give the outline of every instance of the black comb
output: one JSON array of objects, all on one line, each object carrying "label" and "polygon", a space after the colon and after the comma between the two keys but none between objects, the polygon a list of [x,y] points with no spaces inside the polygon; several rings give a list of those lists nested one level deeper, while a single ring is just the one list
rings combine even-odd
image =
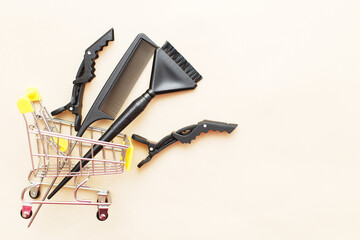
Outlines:
[{"label": "black comb", "polygon": [[145,34],[139,33],[131,44],[115,68],[102,89],[91,107],[84,120],[76,136],[82,136],[88,127],[94,122],[101,119],[107,119],[114,120],[123,104],[148,63],[153,55],[155,49],[159,47],[149,38]]}]

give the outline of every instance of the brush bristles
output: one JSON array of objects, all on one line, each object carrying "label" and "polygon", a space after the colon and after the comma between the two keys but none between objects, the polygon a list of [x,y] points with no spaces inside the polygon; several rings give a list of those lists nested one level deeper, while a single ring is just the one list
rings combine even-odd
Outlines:
[{"label": "brush bristles", "polygon": [[196,83],[202,79],[202,77],[195,69],[179,52],[168,42],[167,42],[162,46],[162,50],[177,63],[179,67],[181,67],[188,76]]}]

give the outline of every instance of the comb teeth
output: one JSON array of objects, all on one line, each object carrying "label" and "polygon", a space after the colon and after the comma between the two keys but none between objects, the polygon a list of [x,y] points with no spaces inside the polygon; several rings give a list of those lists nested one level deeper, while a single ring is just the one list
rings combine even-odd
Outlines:
[{"label": "comb teeth", "polygon": [[162,46],[162,50],[171,58],[177,63],[179,67],[181,67],[188,76],[196,83],[202,79],[202,77],[195,69],[179,52],[168,42],[167,42]]}]

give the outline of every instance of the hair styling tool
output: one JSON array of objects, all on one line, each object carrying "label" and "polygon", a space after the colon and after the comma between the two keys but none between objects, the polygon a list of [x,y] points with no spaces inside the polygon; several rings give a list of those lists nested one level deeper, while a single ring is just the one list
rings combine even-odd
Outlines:
[{"label": "hair styling tool", "polygon": [[[154,96],[158,94],[194,89],[197,85],[196,83],[203,78],[188,61],[167,41],[161,48],[155,50],[150,83],[150,88],[141,96],[132,102],[128,107],[115,121],[109,128],[100,138],[99,140],[106,141],[110,141],[127,126],[143,111]],[[65,177],[47,198],[49,199],[67,183],[72,177]],[[88,162],[88,160],[81,160],[72,170],[72,172],[77,172],[80,170],[80,166],[85,166]],[[93,148],[94,157],[103,148],[96,144]],[[92,154],[89,150],[84,156],[84,158],[91,158]]]},{"label": "hair styling tool", "polygon": [[88,48],[85,51],[84,58],[80,65],[80,66],[76,75],[76,78],[73,82],[74,86],[72,92],[71,101],[66,105],[55,110],[51,112],[52,116],[57,115],[66,110],[68,110],[75,115],[75,130],[77,131],[80,129],[82,118],[81,112],[82,108],[82,100],[84,91],[85,83],[90,82],[95,76],[95,61],[98,57],[98,52],[102,50],[106,46],[107,46],[109,41],[114,41],[114,31],[112,27],[108,32],[107,32],[100,38]]},{"label": "hair styling tool", "polygon": [[227,123],[208,120],[203,120],[197,124],[191,125],[180,129],[168,135],[163,138],[158,142],[150,141],[143,137],[135,134],[132,135],[132,139],[140,143],[147,145],[149,151],[149,155],[137,165],[139,168],[151,160],[154,155],[158,154],[158,153],[172,144],[178,141],[182,143],[186,143],[190,144],[196,137],[202,133],[207,133],[209,130],[222,132],[225,131],[230,134],[237,126],[237,124],[233,124]]},{"label": "hair styling tool", "polygon": [[107,119],[114,120],[118,113],[121,107],[143,71],[153,55],[155,49],[159,47],[149,38],[144,34],[137,34],[137,36],[127,50],[115,68],[102,89],[93,104],[86,116],[76,136],[82,136],[86,129],[94,122],[101,119]]},{"label": "hair styling tool", "polygon": [[[95,76],[94,72],[95,70],[95,59],[98,58],[98,52],[102,50],[106,46],[107,46],[109,41],[114,41],[114,32],[112,28],[107,32],[99,39],[88,48],[85,51],[84,58],[80,65],[80,66],[76,75],[76,80],[72,83],[74,84],[72,92],[71,101],[66,105],[55,110],[50,114],[56,115],[66,110],[68,110],[75,115],[75,120],[74,127],[77,132],[80,127],[82,118],[81,112],[82,108],[82,100],[84,91],[85,83],[91,81]],[[55,184],[57,177],[54,177],[41,200],[44,201],[49,193],[53,185]],[[42,206],[40,203],[38,207],[35,211],[33,216],[28,225],[29,228]],[[37,93],[39,95],[38,98],[41,99],[40,95]]]}]

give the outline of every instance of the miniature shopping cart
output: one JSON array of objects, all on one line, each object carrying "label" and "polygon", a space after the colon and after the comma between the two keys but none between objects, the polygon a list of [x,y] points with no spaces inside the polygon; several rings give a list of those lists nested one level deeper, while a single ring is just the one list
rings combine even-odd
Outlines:
[{"label": "miniature shopping cart", "polygon": [[[25,96],[20,98],[17,103],[19,110],[24,116],[29,144],[30,152],[31,168],[28,178],[30,185],[23,189],[21,196],[22,203],[21,216],[29,219],[32,215],[32,206],[39,203],[39,207],[43,204],[91,205],[97,206],[98,210],[96,215],[98,219],[102,221],[107,219],[108,215],[108,208],[111,203],[109,191],[100,189],[91,188],[85,184],[88,180],[90,176],[99,175],[107,175],[123,173],[125,167],[128,172],[130,169],[133,149],[130,139],[124,135],[120,134],[111,142],[107,142],[96,140],[106,131],[98,128],[90,127],[83,137],[77,137],[73,135],[74,131],[74,123],[65,120],[53,119],[42,104],[40,94],[36,88],[29,88]],[[55,182],[57,177],[67,177],[69,176],[74,177],[74,185],[66,185],[67,188],[72,188],[74,192],[74,201],[45,201],[45,198],[52,186],[58,186]],[[78,196],[78,190],[84,190],[97,192],[97,198],[95,201],[80,199]],[[103,146],[101,152],[95,156],[93,153],[91,159],[87,158],[88,164],[82,167],[81,160],[85,160],[82,155],[88,151],[93,152],[93,148],[97,145]],[[42,200],[34,200],[40,197],[40,190],[44,186],[48,186],[48,190]],[[80,162],[80,172],[71,172],[71,169]],[[29,197],[25,196],[27,191],[29,191]]]}]

